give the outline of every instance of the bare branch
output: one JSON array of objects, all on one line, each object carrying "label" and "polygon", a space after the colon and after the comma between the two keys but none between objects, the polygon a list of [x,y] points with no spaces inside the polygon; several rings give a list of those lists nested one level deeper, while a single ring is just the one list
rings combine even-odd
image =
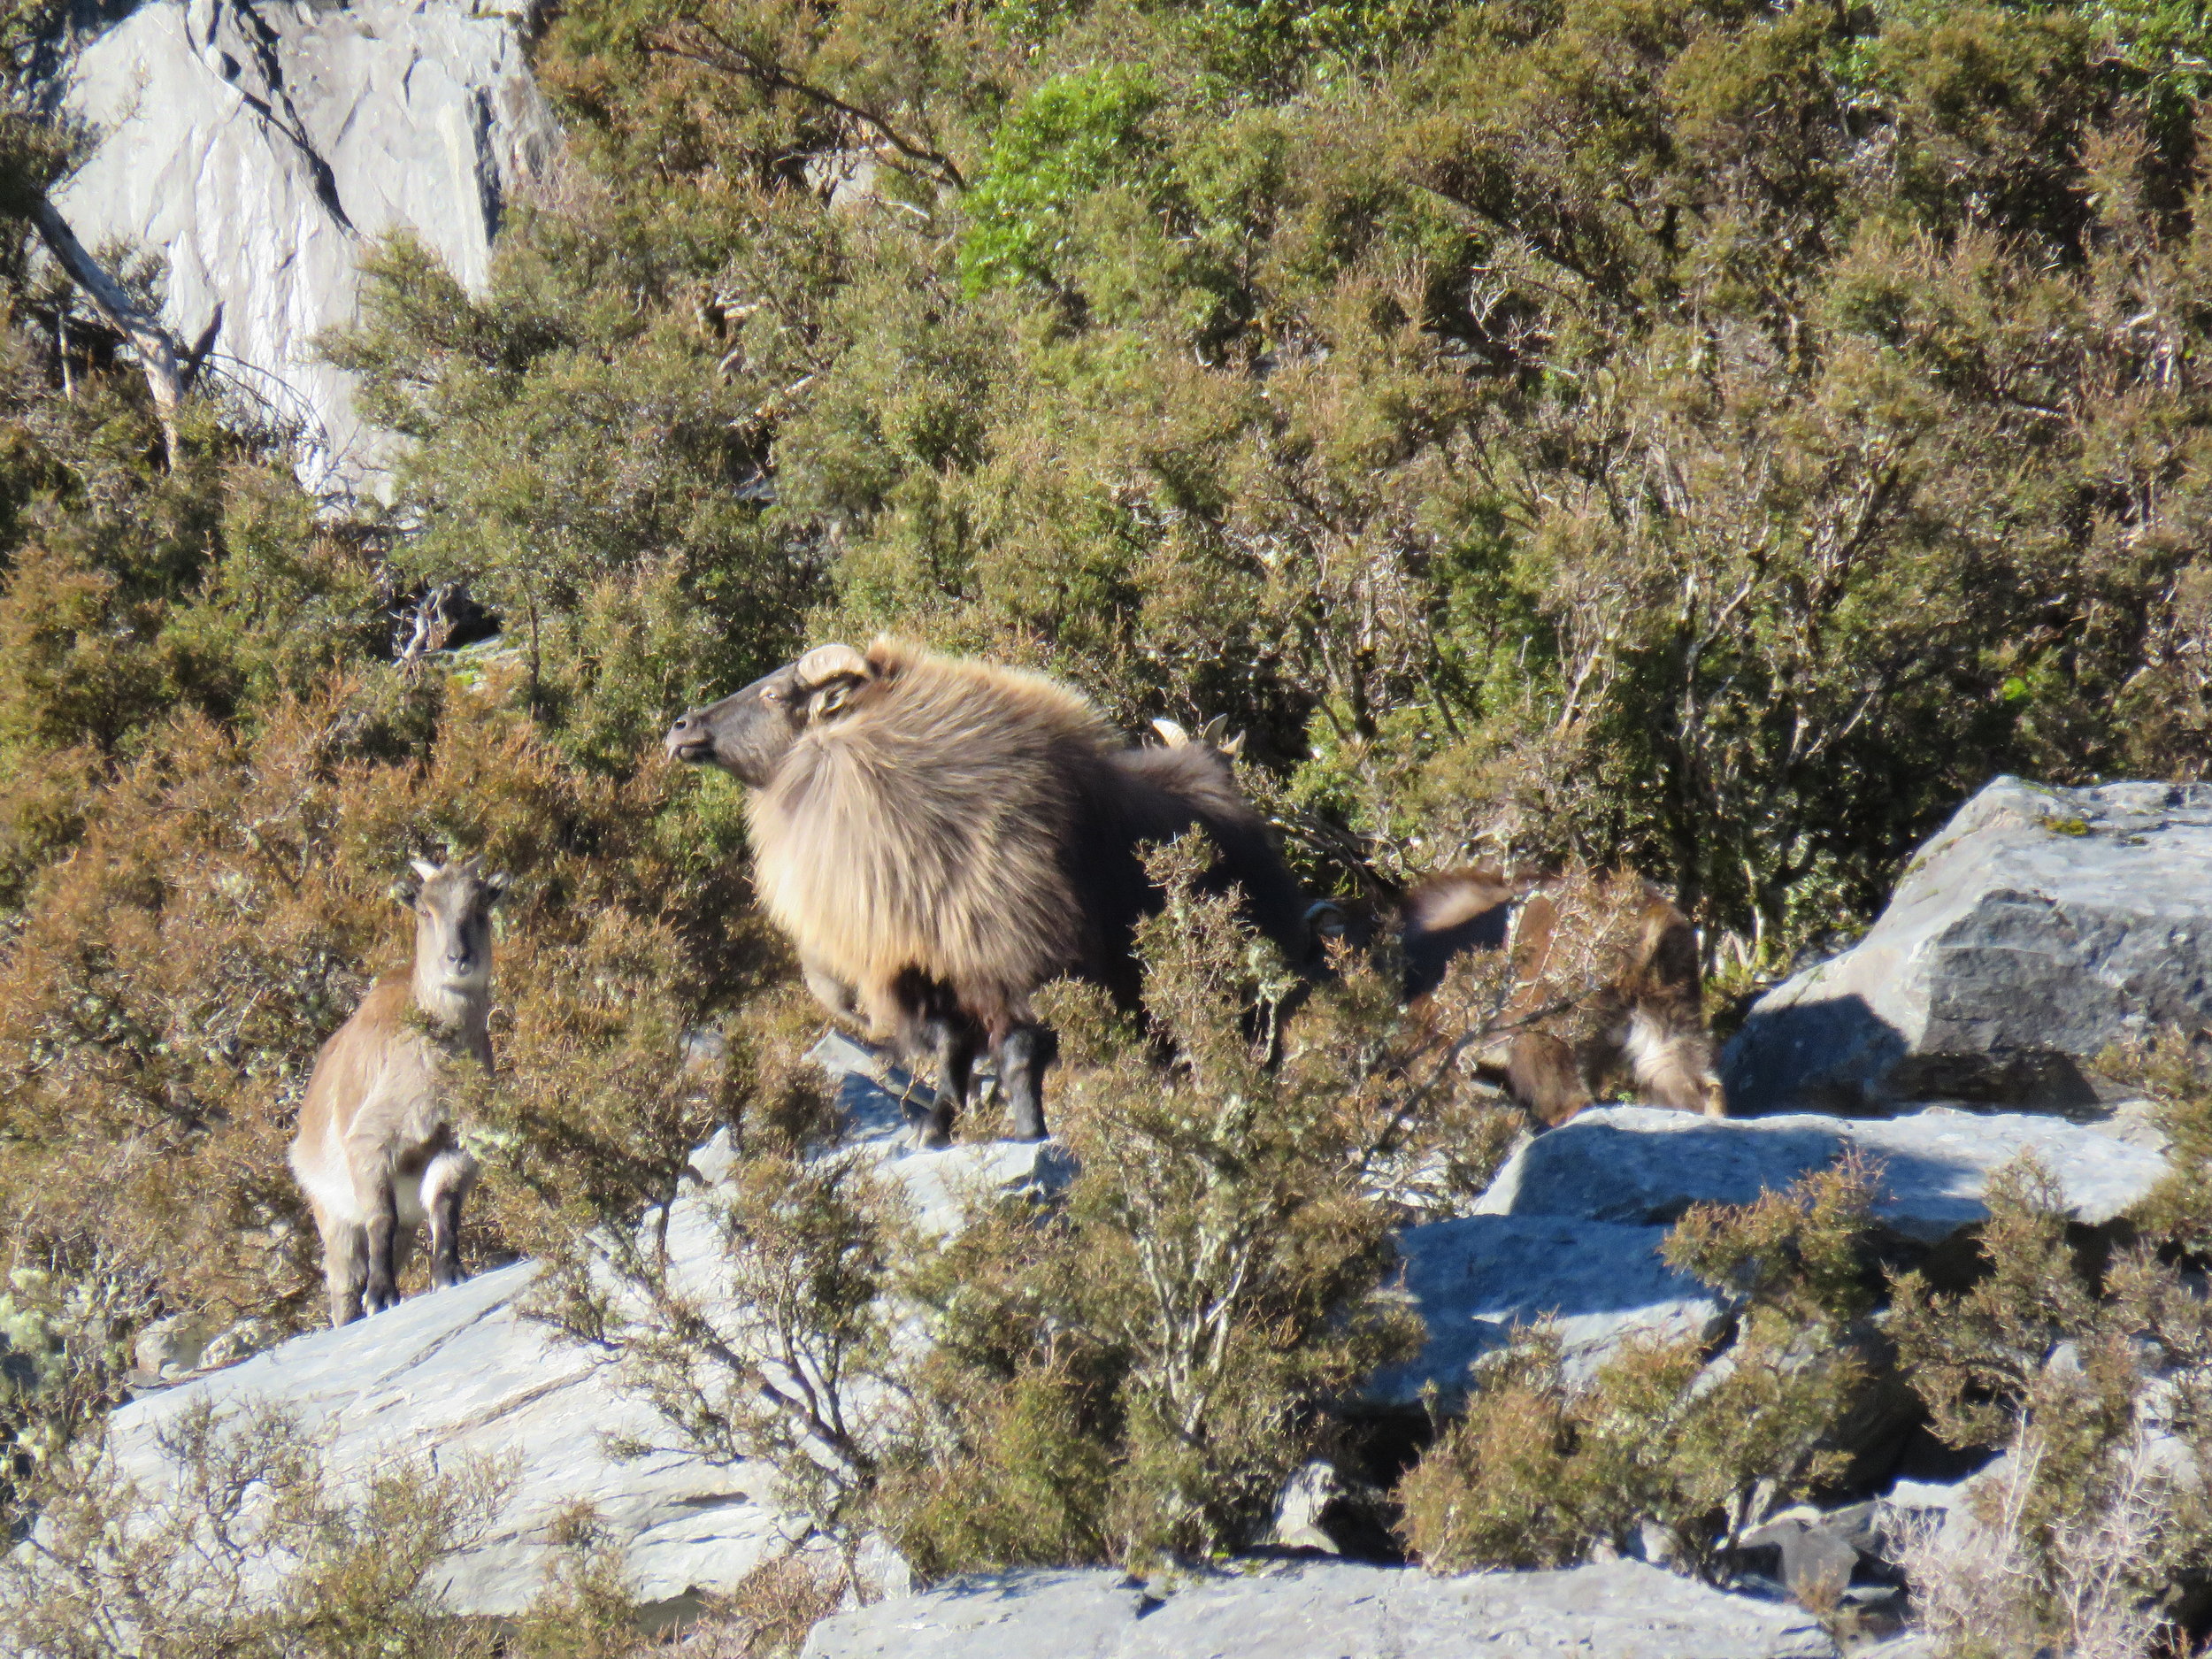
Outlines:
[{"label": "bare branch", "polygon": [[174,472],[180,461],[180,411],[185,396],[213,344],[222,317],[219,306],[206,330],[188,351],[183,350],[158,319],[146,313],[119,281],[92,257],[50,201],[42,196],[35,200],[29,215],[42,243],[90,301],[106,324],[129,342],[138,355],[163,432],[167,465]]},{"label": "bare branch", "polygon": [[705,44],[650,44],[649,50],[738,75],[767,91],[787,90],[862,125],[902,157],[933,172],[941,181],[964,193],[969,186],[958,166],[943,151],[899,133],[885,116],[849,102],[822,87],[802,79],[785,65],[760,55],[694,19],[686,27]]}]

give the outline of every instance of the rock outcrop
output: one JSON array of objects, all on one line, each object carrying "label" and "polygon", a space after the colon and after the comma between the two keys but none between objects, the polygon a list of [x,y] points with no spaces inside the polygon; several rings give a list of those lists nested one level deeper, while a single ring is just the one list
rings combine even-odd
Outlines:
[{"label": "rock outcrop", "polygon": [[[326,1445],[329,1471],[341,1480],[366,1474],[394,1455],[497,1459],[510,1471],[509,1496],[490,1532],[444,1563],[449,1604],[466,1612],[512,1613],[539,1592],[553,1553],[553,1523],[579,1499],[593,1505],[644,1602],[672,1612],[736,1582],[793,1536],[766,1466],[711,1464],[675,1446],[664,1425],[603,1356],[558,1341],[524,1310],[536,1269],[523,1263],[339,1330],[306,1336],[127,1405],[111,1425],[124,1472],[157,1493],[167,1483],[159,1432],[203,1401],[227,1413],[264,1400],[286,1409]],[[1990,1171],[2027,1148],[2044,1155],[2086,1223],[2106,1221],[2139,1197],[2164,1167],[2156,1150],[2050,1117],[1931,1110],[1888,1120],[1858,1121],[1798,1114],[1722,1122],[1648,1108],[1600,1108],[1523,1146],[1472,1216],[1412,1227],[1401,1236],[1405,1292],[1430,1331],[1421,1355],[1374,1378],[1364,1402],[1379,1411],[1415,1410],[1432,1383],[1448,1409],[1464,1393],[1471,1366],[1520,1324],[1553,1320],[1572,1375],[1586,1376],[1630,1335],[1715,1336],[1727,1310],[1705,1287],[1667,1267],[1659,1252],[1667,1225],[1694,1201],[1747,1202],[1857,1146],[1883,1163],[1882,1217],[1904,1239],[1937,1242],[1984,1218],[1979,1195]],[[1056,1192],[1074,1171],[1057,1144],[981,1143],[930,1154],[905,1147],[900,1079],[880,1078],[869,1054],[833,1036],[816,1053],[840,1082],[850,1142],[903,1190],[925,1229],[954,1227],[971,1194]],[[1417,1572],[1379,1577],[1252,1581],[1305,1618],[1352,1620],[1344,1585],[1381,1600],[1357,1617],[1404,1616],[1411,1654],[1424,1619],[1462,1618],[1465,1584],[1484,1583],[1499,1608],[1516,1596],[1584,1595],[1574,1574],[1447,1582],[1436,1602]],[[1030,1618],[1073,1617],[1060,1600],[1120,1608],[1110,1575],[1066,1574],[1020,1579],[1018,1591],[932,1601],[917,1618],[996,1608],[961,1654],[1001,1652]],[[672,1279],[706,1290],[716,1257],[718,1231],[706,1204],[683,1200],[669,1228]],[[1588,1625],[1622,1653],[1734,1652],[1671,1646],[1664,1623],[1642,1634],[1603,1621]],[[1134,1615],[1101,1612],[1093,1652],[1115,1655],[1174,1651],[1133,1645]],[[1216,1584],[1162,1624],[1146,1616],[1145,1635],[1231,1616]],[[729,1148],[718,1139],[693,1160],[709,1187],[730,1167]],[[868,1653],[876,1624],[863,1617],[822,1653]],[[1520,1626],[1501,1612],[1499,1652],[1553,1650],[1509,1645]],[[616,1457],[608,1447],[627,1440],[662,1448],[642,1457]],[[1239,1606],[1263,1631],[1277,1615]],[[1266,1644],[1219,1650],[1270,1654]]]},{"label": "rock outcrop", "polygon": [[88,163],[56,199],[87,246],[127,242],[165,258],[165,318],[180,337],[195,340],[221,307],[212,365],[226,383],[306,432],[309,482],[354,485],[378,467],[386,442],[354,415],[350,377],[317,358],[316,335],[356,316],[358,263],[369,239],[410,227],[471,287],[486,281],[491,243],[512,197],[551,163],[557,134],[528,72],[515,19],[457,0],[365,0],[337,6],[262,0],[150,0],[80,46],[70,58],[58,95],[99,136]]},{"label": "rock outcrop", "polygon": [[396,1456],[429,1457],[449,1471],[472,1457],[504,1463],[511,1481],[501,1511],[483,1538],[442,1563],[440,1586],[456,1610],[492,1614],[518,1612],[541,1591],[553,1549],[549,1529],[564,1509],[580,1501],[594,1505],[647,1604],[681,1603],[691,1590],[726,1588],[783,1540],[767,1470],[756,1466],[715,1467],[674,1448],[622,1461],[609,1453],[606,1436],[664,1442],[669,1434],[648,1405],[618,1387],[609,1368],[590,1352],[557,1343],[521,1310],[536,1268],[520,1263],[342,1328],[297,1338],[264,1355],[130,1403],[113,1416],[111,1440],[123,1473],[152,1493],[173,1482],[157,1436],[203,1401],[227,1416],[263,1402],[280,1405],[326,1446],[326,1472],[342,1483],[368,1475]]},{"label": "rock outcrop", "polygon": [[1723,1075],[1732,1110],[1751,1113],[1799,1106],[1855,1113],[1887,1110],[1901,1102],[1956,1098],[2060,1110],[2093,1105],[2101,1093],[2087,1066],[2108,1046],[2174,1023],[2193,1029],[2212,1021],[2212,786],[2131,783],[2058,790],[2001,777],[1975,796],[1912,860],[1884,915],[1855,949],[1800,973],[1761,1000],[1724,1056]]},{"label": "rock outcrop", "polygon": [[1886,1119],[1856,1120],[1802,1112],[1740,1119],[1712,1119],[1657,1109],[1624,1106],[1593,1109],[1517,1149],[1475,1207],[1480,1214],[1507,1217],[1562,1217],[1644,1228],[1671,1225],[1693,1202],[1747,1203],[1855,1149],[1881,1171],[1874,1217],[1898,1237],[1924,1244],[1938,1244],[1988,1217],[1983,1197],[1990,1174],[2024,1154],[2032,1153],[2059,1179],[2075,1220],[2091,1226],[2110,1222],[2145,1196],[2166,1170],[2162,1150],[2104,1128],[2039,1115],[1974,1112],[1937,1105]]},{"label": "rock outcrop", "polygon": [[1818,1622],[1799,1609],[1722,1593],[1636,1561],[1622,1561],[1568,1570],[1443,1577],[1351,1563],[1289,1563],[1196,1578],[1177,1586],[1146,1586],[1114,1571],[1035,1570],[965,1578],[926,1594],[833,1616],[815,1627],[801,1659],[1348,1659],[1348,1655],[1389,1655],[1400,1659],[1600,1655],[1608,1659],[1830,1659],[1837,1649]]},{"label": "rock outcrop", "polygon": [[[760,1463],[714,1464],[684,1448],[642,1397],[623,1386],[618,1366],[599,1353],[563,1342],[525,1310],[537,1267],[526,1262],[403,1302],[397,1308],[337,1330],[313,1333],[126,1405],[111,1418],[111,1443],[124,1474],[157,1494],[173,1484],[160,1432],[204,1402],[227,1417],[264,1402],[282,1408],[325,1447],[326,1473],[342,1486],[403,1455],[450,1470],[472,1458],[499,1463],[507,1476],[507,1495],[488,1532],[442,1563],[442,1591],[455,1611],[503,1615],[521,1609],[543,1588],[558,1517],[579,1501],[591,1504],[647,1609],[680,1612],[703,1592],[729,1591],[764,1556],[789,1547],[795,1525],[777,1507],[772,1471]],[[831,1042],[819,1052],[844,1078],[842,1090],[857,1156],[880,1158],[886,1174],[903,1187],[922,1225],[941,1231],[953,1225],[966,1194],[1051,1187],[1064,1182],[1070,1166],[1056,1144],[987,1143],[924,1153],[902,1145],[899,1102],[856,1069],[864,1059],[851,1045]],[[680,1200],[669,1226],[672,1280],[706,1284],[719,1236],[705,1204]],[[729,1167],[727,1147],[717,1141],[693,1159],[708,1185]],[[624,1441],[658,1448],[641,1456],[614,1455]]]},{"label": "rock outcrop", "polygon": [[1427,1327],[1428,1340],[1417,1358],[1378,1373],[1365,1396],[1377,1407],[1419,1408],[1425,1388],[1433,1384],[1448,1409],[1463,1394],[1471,1366],[1482,1355],[1507,1345],[1513,1327],[1548,1319],[1559,1334],[1569,1376],[1582,1379],[1620,1343],[1633,1335],[1705,1337],[1716,1332],[1724,1316],[1720,1303],[1696,1281],[1670,1269],[1660,1256],[1665,1227],[1601,1223],[1556,1216],[1497,1214],[1427,1224],[1400,1235],[1405,1289]]}]

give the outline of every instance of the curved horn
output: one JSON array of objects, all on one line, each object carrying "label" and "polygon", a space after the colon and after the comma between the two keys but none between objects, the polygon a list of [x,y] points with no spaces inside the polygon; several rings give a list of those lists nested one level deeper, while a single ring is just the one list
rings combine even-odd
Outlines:
[{"label": "curved horn", "polygon": [[1187,747],[1191,742],[1187,730],[1176,721],[1164,718],[1152,720],[1151,725],[1165,747],[1171,749]]},{"label": "curved horn", "polygon": [[440,865],[419,858],[410,860],[411,867],[421,879],[426,882],[435,878],[440,872]]},{"label": "curved horn", "polygon": [[841,677],[871,678],[872,671],[865,657],[849,644],[832,643],[815,648],[803,655],[796,663],[796,673],[803,687],[812,688]]}]

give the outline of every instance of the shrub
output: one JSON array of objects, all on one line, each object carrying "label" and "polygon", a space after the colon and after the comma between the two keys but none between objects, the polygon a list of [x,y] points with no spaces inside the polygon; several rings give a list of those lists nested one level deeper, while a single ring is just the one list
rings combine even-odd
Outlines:
[{"label": "shrub", "polygon": [[1891,1325],[1904,1373],[1928,1406],[1932,1430],[1953,1446],[2007,1448],[2009,1461],[1998,1479],[1981,1482],[1975,1518],[1982,1530],[1958,1552],[1923,1539],[1916,1553],[1939,1621],[1955,1626],[1968,1652],[1987,1633],[1962,1623],[1980,1616],[2045,1640],[2114,1647],[2152,1628],[2160,1598],[2202,1557],[2212,1520],[2200,1473],[2212,1438],[2208,1362],[2212,1362],[2212,1318],[2180,1270],[2147,1248],[2124,1248],[2101,1263],[2070,1236],[2063,1193],[2047,1170],[2026,1157],[1992,1176],[1980,1246],[1988,1271],[1970,1290],[1945,1295],[1915,1272],[1897,1280]]},{"label": "shrub", "polygon": [[121,1261],[83,1236],[41,1233],[50,1213],[16,1217],[12,1228],[12,1260],[0,1291],[0,1505],[15,1502],[81,1434],[96,1430],[107,1409],[124,1399],[122,1379],[131,1364],[131,1335],[150,1319],[160,1302],[150,1275],[141,1265]]},{"label": "shrub", "polygon": [[1876,1189],[1872,1171],[1847,1161],[1744,1207],[1695,1206],[1668,1238],[1668,1260],[1707,1283],[1733,1312],[1734,1340],[1715,1357],[1699,1339],[1632,1338],[1579,1385],[1570,1377],[1555,1334],[1538,1325],[1479,1363],[1463,1413],[1401,1483],[1404,1537],[1432,1570],[1572,1564],[1599,1548],[1643,1554],[1647,1523],[1661,1530],[1668,1554],[1710,1572],[1724,1566],[1736,1540],[1776,1509],[1834,1481],[1846,1460],[1835,1433],[1866,1401],[1879,1363],[1863,1320],[1870,1307],[1868,1212]]},{"label": "shrub", "polygon": [[2118,1047],[2099,1056],[2097,1069],[2112,1078],[2139,1086],[2153,1103],[2154,1122],[2165,1138],[2168,1172],[2132,1214],[2147,1236],[2200,1262],[2212,1254],[2212,1058],[2204,1052],[2201,1041],[2169,1028],[2146,1042]]},{"label": "shrub", "polygon": [[354,1659],[366,1652],[403,1652],[453,1659],[490,1655],[490,1642],[440,1610],[434,1585],[438,1562],[481,1533],[501,1502],[498,1471],[478,1464],[439,1472],[398,1459],[346,1490],[330,1482],[313,1442],[283,1415],[265,1409],[224,1417],[204,1405],[173,1423],[159,1444],[169,1466],[158,1497],[124,1477],[97,1432],[47,1466],[32,1505],[11,1511],[11,1522],[26,1523],[23,1545],[0,1558],[0,1631],[20,1649],[63,1659]]},{"label": "shrub", "polygon": [[2047,1649],[2044,1639],[2055,1634],[2073,1659],[2147,1659],[2163,1623],[2139,1590],[2169,1553],[2177,1522],[2170,1480],[2139,1440],[2128,1448],[2102,1507],[2057,1530],[2046,1562],[2032,1559],[2023,1537],[2024,1515],[2042,1471],[2042,1443],[2028,1434],[2016,1440],[2004,1460],[1985,1476],[1970,1525],[1927,1517],[1908,1525],[1892,1553],[1912,1587],[1916,1618],[1957,1659],[1980,1659]]},{"label": "shrub", "polygon": [[1378,1294],[1394,1261],[1390,1208],[1368,1191],[1362,1167],[1408,1088],[1401,1071],[1388,1108],[1366,1080],[1383,1071],[1375,1032],[1350,1048],[1325,1040],[1356,1024],[1355,1003],[1373,1013],[1380,975],[1315,1000],[1340,1023],[1305,1041],[1295,1021],[1277,1028],[1292,981],[1226,901],[1197,895],[1192,851],[1181,843],[1154,860],[1169,902],[1139,933],[1147,1008],[1169,1064],[1164,1075],[1136,1044],[1101,1055],[1099,1015],[1064,1021],[1094,1063],[1071,1068],[1058,1110],[1060,1133],[1081,1163],[1064,1210],[1046,1217],[1004,1217],[970,1232],[915,1283],[938,1343],[923,1364],[921,1410],[893,1494],[894,1534],[923,1571],[1066,1555],[1129,1562],[1219,1552],[1255,1537],[1286,1478],[1328,1441],[1322,1409],[1417,1340],[1409,1321]]}]

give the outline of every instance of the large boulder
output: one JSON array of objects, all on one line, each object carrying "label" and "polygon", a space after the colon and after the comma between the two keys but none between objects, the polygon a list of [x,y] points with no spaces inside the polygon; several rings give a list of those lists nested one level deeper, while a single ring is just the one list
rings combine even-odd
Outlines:
[{"label": "large boulder", "polygon": [[1427,1341],[1417,1358],[1379,1372],[1364,1391],[1367,1401],[1379,1407],[1417,1408],[1426,1387],[1435,1386],[1446,1408],[1456,1407],[1476,1360],[1509,1342],[1513,1327],[1548,1319],[1560,1339],[1567,1372],[1584,1380],[1621,1342],[1634,1335],[1709,1338],[1717,1333],[1724,1310],[1700,1283],[1669,1268],[1659,1253],[1668,1230],[1661,1226],[1611,1224],[1546,1215],[1486,1214],[1424,1225],[1400,1235],[1405,1290],[1427,1328]]},{"label": "large boulder", "polygon": [[1950,1098],[2062,1109],[2093,1105],[2101,1094],[2086,1064],[2108,1046],[2174,1023],[2193,1029],[2212,1021],[2212,786],[2125,783],[2081,789],[2047,788],[2007,777],[1987,785],[1910,862],[1885,914],[1855,948],[1800,973],[1760,1000],[1724,1056],[1723,1074],[1732,1110],[1757,1113],[1800,1105],[1853,1113],[1885,1110],[1901,1102]]},{"label": "large boulder", "polygon": [[221,306],[214,365],[222,377],[310,435],[309,482],[358,483],[383,457],[383,441],[353,414],[351,377],[317,358],[315,336],[355,317],[358,264],[369,238],[411,227],[472,288],[487,280],[492,243],[509,201],[550,164],[558,135],[530,76],[516,20],[461,0],[360,0],[340,5],[227,0],[149,0],[71,53],[59,88],[62,103],[93,126],[98,142],[57,203],[87,247],[128,242],[166,259],[165,315],[176,334],[195,340]]},{"label": "large boulder", "polygon": [[1902,1239],[1934,1245],[1988,1217],[1984,1197],[1991,1173],[2031,1152],[2059,1179],[2074,1220],[2090,1226],[2112,1221],[2140,1200],[2167,1171],[2162,1151],[2101,1128],[2039,1115],[1980,1113],[1939,1106],[1883,1120],[1793,1113],[1742,1119],[1715,1119],[1660,1109],[1617,1106],[1588,1110],[1561,1127],[1531,1140],[1514,1154],[1475,1207],[1479,1214],[1506,1217],[1561,1217],[1643,1228],[1671,1224],[1696,1202],[1747,1203],[1855,1149],[1881,1171],[1874,1218]]},{"label": "large boulder", "polygon": [[1204,1576],[1157,1592],[1111,1571],[1029,1570],[959,1580],[927,1594],[833,1616],[814,1628],[802,1659],[1338,1659],[1378,1654],[1404,1659],[1595,1655],[1609,1659],[1829,1659],[1837,1650],[1816,1618],[1796,1608],[1725,1594],[1635,1561],[1563,1570],[1437,1578],[1415,1570],[1336,1562],[1284,1563],[1256,1571]]}]

